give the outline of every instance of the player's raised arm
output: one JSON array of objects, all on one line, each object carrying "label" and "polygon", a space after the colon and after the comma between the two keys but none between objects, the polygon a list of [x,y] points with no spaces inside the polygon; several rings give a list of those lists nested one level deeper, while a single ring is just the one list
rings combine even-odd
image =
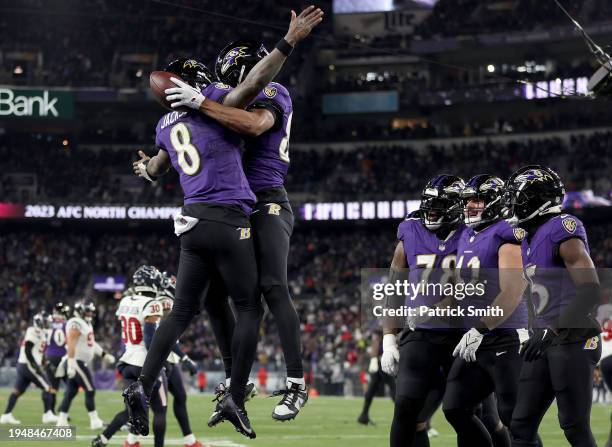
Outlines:
[{"label": "player's raised arm", "polygon": [[322,21],[323,11],[310,5],[298,16],[292,10],[289,29],[285,37],[278,42],[274,50],[255,65],[249,72],[244,81],[223,98],[223,105],[211,100],[206,100],[199,90],[176,78],[170,78],[177,87],[164,90],[168,100],[173,108],[184,107],[195,109],[216,120],[226,127],[238,133],[249,136],[258,136],[272,127],[275,122],[275,118],[269,110],[242,111],[277,74],[297,43],[307,37],[315,26]]},{"label": "player's raised arm", "polygon": [[242,109],[246,107],[269,82],[273,80],[280,70],[285,61],[292,51],[296,44],[308,36],[314,27],[321,23],[324,12],[322,10],[313,6],[309,6],[297,17],[295,11],[291,11],[291,20],[288,31],[284,38],[278,42],[274,50],[255,65],[243,82],[227,95],[224,100],[224,105]]}]

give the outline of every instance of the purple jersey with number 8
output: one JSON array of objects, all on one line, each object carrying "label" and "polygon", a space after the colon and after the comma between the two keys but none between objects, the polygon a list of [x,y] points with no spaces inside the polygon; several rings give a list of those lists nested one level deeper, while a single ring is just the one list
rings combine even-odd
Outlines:
[{"label": "purple jersey with number 8", "polygon": [[255,192],[270,188],[283,186],[289,167],[289,142],[293,110],[290,94],[284,86],[278,83],[272,82],[263,89],[249,107],[249,109],[262,108],[273,110],[277,120],[274,127],[258,137],[246,139],[245,168],[247,178],[251,188]]},{"label": "purple jersey with number 8", "polygon": [[[164,115],[157,124],[156,133],[156,146],[168,152],[173,166],[178,171],[181,185],[184,191],[184,204],[203,203],[210,203],[228,205],[236,205],[242,208],[245,213],[250,214],[252,206],[255,202],[255,197],[250,188],[243,170],[241,155],[241,140],[240,136],[198,112],[174,112]],[[231,87],[218,83],[213,83],[202,90],[202,94],[207,98],[220,102],[222,97],[230,91]]]}]

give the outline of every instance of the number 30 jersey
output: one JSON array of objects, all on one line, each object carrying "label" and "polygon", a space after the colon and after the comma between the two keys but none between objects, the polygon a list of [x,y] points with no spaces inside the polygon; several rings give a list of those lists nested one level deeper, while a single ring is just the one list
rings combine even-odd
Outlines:
[{"label": "number 30 jersey", "polygon": [[[439,239],[434,232],[429,231],[422,223],[419,218],[407,218],[398,226],[397,237],[403,244],[406,260],[409,270],[409,282],[415,285],[422,281],[427,283],[434,284],[438,283],[442,284],[451,279],[456,261],[457,244],[466,228],[462,223],[456,229],[451,231],[444,241]],[[445,297],[434,293],[428,293],[424,295],[419,294],[406,300],[406,306],[413,308],[425,305],[431,307]],[[428,329],[436,329],[435,318],[419,326]]]},{"label": "number 30 jersey", "polygon": [[145,318],[152,316],[163,316],[162,305],[156,299],[139,295],[125,296],[120,302],[116,315],[120,321],[121,325],[121,335],[122,341],[125,345],[125,352],[118,361],[139,367],[143,366],[147,351],[144,340],[144,330]]},{"label": "number 30 jersey", "polygon": [[[250,188],[243,170],[241,149],[242,141],[239,135],[225,128],[215,121],[196,111],[182,112],[174,111],[163,116],[158,123],[156,129],[156,143],[157,147],[168,152],[173,166],[179,174],[180,181],[184,194],[184,204],[208,203],[239,206],[248,216],[255,201],[255,197]],[[218,101],[232,89],[224,84],[214,83],[202,90],[202,94],[209,100]]]}]

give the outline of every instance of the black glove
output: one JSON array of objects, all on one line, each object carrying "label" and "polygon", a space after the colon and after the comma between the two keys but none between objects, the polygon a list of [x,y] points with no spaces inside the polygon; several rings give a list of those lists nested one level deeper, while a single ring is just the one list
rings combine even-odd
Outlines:
[{"label": "black glove", "polygon": [[550,346],[557,334],[554,330],[549,327],[545,328],[533,328],[531,336],[521,347],[520,353],[523,357],[525,361],[529,362],[534,361],[541,357],[546,349]]},{"label": "black glove", "polygon": [[195,375],[197,372],[197,366],[195,362],[187,355],[186,355],[181,358],[181,361],[184,368],[188,371],[191,376]]}]

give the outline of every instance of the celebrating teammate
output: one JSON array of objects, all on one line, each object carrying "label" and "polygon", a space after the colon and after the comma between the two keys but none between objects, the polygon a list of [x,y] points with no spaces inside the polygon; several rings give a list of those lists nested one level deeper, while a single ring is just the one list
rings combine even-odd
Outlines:
[{"label": "celebrating teammate", "polygon": [[[301,357],[300,323],[289,292],[287,278],[287,260],[294,219],[284,183],[289,167],[289,142],[293,109],[290,94],[283,85],[273,82],[265,87],[245,110],[235,108],[221,107],[214,101],[203,101],[198,109],[224,126],[245,136],[245,147],[244,168],[249,185],[257,198],[251,218],[259,271],[259,286],[277,325],[285,359],[287,379],[286,388],[274,394],[283,396],[271,415],[274,419],[283,421],[295,418],[308,399],[303,373]],[[232,87],[239,85],[257,63],[269,53],[263,45],[245,41],[229,43],[219,54],[215,66],[215,74],[220,81]],[[233,316],[227,307],[217,304],[224,296],[211,297],[206,300],[206,309],[213,320],[226,322],[226,326],[233,324]],[[185,105],[181,98],[189,98],[189,86],[179,81],[175,81],[180,87],[167,90],[169,100],[179,97],[176,106]],[[223,332],[215,330],[224,359],[231,358],[231,340],[225,340]],[[233,105],[225,98],[220,99],[224,105]],[[213,418],[211,424],[216,424]]]},{"label": "celebrating teammate", "polygon": [[[395,406],[390,439],[390,447],[409,446],[428,446],[427,421],[438,406],[453,359],[452,352],[461,337],[461,332],[449,329],[437,320],[416,321],[414,330],[407,328],[401,333],[399,350],[396,339],[397,325],[393,328],[386,322],[381,362],[382,368],[386,373],[397,376]],[[402,269],[409,268],[410,282],[415,283],[429,280],[424,276],[432,274],[432,269],[450,269],[455,265],[457,245],[463,231],[461,192],[465,182],[457,176],[442,174],[429,181],[423,191],[418,217],[409,217],[398,226],[397,236],[399,241],[395,249],[390,270],[389,282],[394,283],[401,275]],[[440,296],[418,296],[413,300],[409,300],[408,305],[414,308],[419,306],[432,307],[442,301]],[[435,393],[438,399],[427,399],[431,392]],[[445,278],[429,278],[430,282],[436,279],[443,282]]]},{"label": "celebrating teammate", "polygon": [[[126,384],[134,383],[140,374],[141,368],[157,324],[162,314],[162,307],[156,298],[158,291],[161,287],[162,275],[156,267],[144,265],[135,270],[132,280],[132,286],[128,289],[129,293],[124,296],[120,302],[116,314],[121,326],[121,337],[126,350],[120,358],[117,367]],[[153,423],[154,439],[154,446],[159,447],[164,446],[164,438],[166,427],[167,390],[165,379],[162,373],[155,384],[151,399],[151,405],[154,415]],[[112,436],[128,421],[128,410],[123,410],[117,414],[103,432],[92,441],[92,447],[101,447],[107,445]],[[139,445],[137,436],[130,432],[125,443],[126,447]]]},{"label": "celebrating teammate", "polygon": [[591,314],[595,305],[600,304],[601,294],[598,277],[589,253],[586,231],[581,221],[574,216],[560,213],[566,191],[557,173],[545,166],[531,165],[517,170],[507,182],[507,192],[513,223],[528,231],[522,246],[522,259],[530,290],[530,301],[537,316],[533,323],[532,334],[521,350],[524,360],[520,378],[516,407],[513,413],[511,427],[514,447],[536,446],[538,428],[543,417],[554,399],[557,403],[559,423],[572,447],[596,447],[590,427],[590,414],[592,401],[593,371],[601,355],[600,327]]},{"label": "celebrating teammate", "polygon": [[115,357],[105,352],[95,340],[93,328],[91,323],[96,311],[95,305],[91,302],[79,301],[74,306],[73,317],[66,322],[66,347],[67,351],[66,364],[66,373],[67,377],[66,390],[59,411],[57,426],[69,426],[68,412],[73,399],[77,395],[79,388],[83,388],[85,392],[85,404],[90,420],[90,428],[93,430],[103,428],[103,422],[99,417],[95,407],[95,386],[90,369],[91,362],[96,355],[111,363],[115,363]]},{"label": "celebrating teammate", "polygon": [[[459,301],[459,308],[500,309],[495,316],[468,318],[464,325],[469,322],[471,327],[463,336],[452,353],[457,357],[449,373],[444,400],[444,414],[457,433],[459,445],[481,446],[485,447],[511,444],[508,429],[516,399],[519,375],[522,363],[519,353],[520,344],[528,338],[526,327],[528,323],[527,308],[522,296],[526,285],[522,278],[521,243],[525,235],[525,230],[511,227],[502,217],[502,200],[504,181],[493,175],[481,174],[470,179],[462,193],[464,204],[464,222],[468,228],[463,233],[457,245],[457,267],[463,281],[478,282],[487,286],[483,296],[474,295]],[[498,412],[502,423],[495,427],[487,427],[474,413],[473,408],[494,392],[497,399],[497,409],[495,405],[495,398],[491,397],[493,405],[486,408],[491,412]]]},{"label": "celebrating teammate", "polygon": [[56,417],[51,410],[50,394],[55,392],[49,384],[42,369],[43,354],[45,350],[46,340],[46,336],[45,331],[48,324],[47,316],[43,311],[34,315],[32,326],[28,327],[20,348],[17,367],[17,378],[14,389],[10,395],[9,399],[5,412],[0,417],[0,424],[21,424],[21,422],[14,417],[12,413],[18,399],[26,390],[31,382],[43,391],[42,395],[44,411],[42,418],[43,423],[55,422]]},{"label": "celebrating teammate", "polygon": [[[251,438],[256,436],[244,408],[245,388],[255,355],[262,312],[255,254],[248,217],[255,201],[242,168],[240,137],[210,119],[194,113],[172,113],[164,116],[158,124],[156,143],[160,150],[156,156],[149,159],[141,153],[141,159],[133,164],[138,175],[151,179],[166,172],[171,163],[179,173],[181,184],[185,194],[185,203],[181,216],[177,216],[175,230],[181,237],[181,250],[174,306],[157,330],[138,381],[127,388],[124,393],[130,416],[130,422],[137,433],[148,434],[147,400],[151,393],[153,384],[173,346],[199,310],[199,297],[210,284],[212,276],[218,271],[234,302],[237,313],[237,320],[232,339],[232,364],[230,393],[216,406],[224,419],[229,420],[239,432]],[[211,83],[212,77],[204,65],[193,61],[168,68],[193,86],[194,99],[187,102],[197,109],[207,96],[215,100],[226,94],[226,103],[242,108],[251,102],[276,74],[291,51],[292,46],[307,36],[321,20],[322,11],[309,7],[298,17],[293,13],[288,33],[272,52],[259,62],[236,89],[229,91],[224,85]]]}]

